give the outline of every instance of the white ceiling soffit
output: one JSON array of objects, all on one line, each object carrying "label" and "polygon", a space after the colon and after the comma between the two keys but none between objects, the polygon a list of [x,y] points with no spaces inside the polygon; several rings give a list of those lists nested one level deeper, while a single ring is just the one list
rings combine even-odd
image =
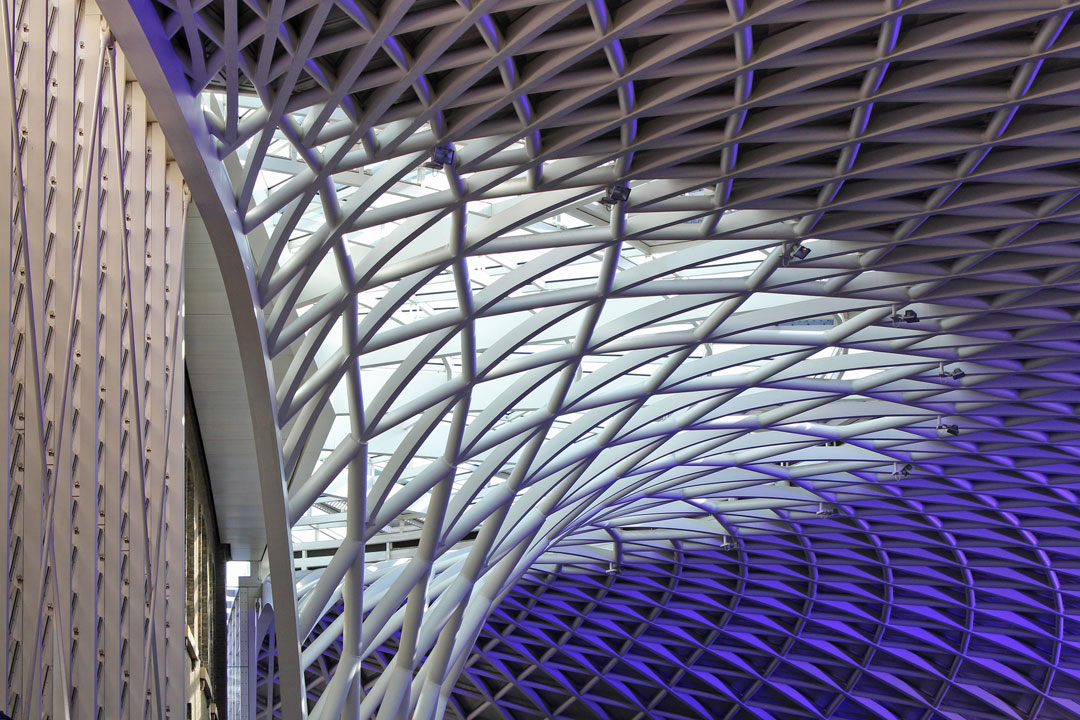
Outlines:
[{"label": "white ceiling soffit", "polygon": [[[438,632],[458,608],[486,618],[495,597],[529,605],[516,581],[525,576],[555,598],[606,569],[688,544],[687,553],[743,551],[784,538],[808,550],[827,532],[852,545],[882,543],[900,525],[931,534],[971,529],[957,544],[991,542],[1043,555],[1042,592],[1063,592],[1043,529],[1075,527],[1078,446],[1078,280],[1080,25],[1069,21],[1077,3],[1051,1],[637,2],[390,2],[376,9],[346,1],[178,4],[142,0],[158,14],[174,51],[158,50],[162,65],[189,58],[182,69],[205,114],[188,123],[207,167],[225,164],[235,196],[224,203],[252,263],[248,283],[266,353],[284,489],[271,516],[289,519],[293,542],[340,546],[298,615],[298,643],[306,639],[366,540],[421,528],[416,583],[392,560],[367,567],[362,617],[344,616],[329,627],[386,619],[357,649],[358,658],[393,657],[379,641],[400,630],[419,644],[414,665],[383,673],[365,702],[403,684],[438,642],[456,659],[473,646]],[[508,668],[501,688],[462,681],[459,714],[497,713],[544,716],[559,706]],[[413,626],[398,611],[416,584],[428,583],[428,604]],[[753,700],[754,689],[718,689],[738,711],[802,700]],[[610,699],[566,694],[598,717],[630,717],[600,706]],[[1049,680],[1031,692],[1050,705],[1059,701]],[[304,660],[279,643],[283,673]],[[952,588],[971,581],[943,571],[935,582]],[[431,698],[416,690],[408,702],[425,710]],[[952,563],[928,550],[919,562]]]},{"label": "white ceiling soffit", "polygon": [[207,461],[221,540],[229,545],[232,560],[259,560],[266,544],[264,522],[257,495],[258,471],[250,412],[234,325],[223,282],[206,228],[195,204],[189,210],[185,232],[185,363]]}]

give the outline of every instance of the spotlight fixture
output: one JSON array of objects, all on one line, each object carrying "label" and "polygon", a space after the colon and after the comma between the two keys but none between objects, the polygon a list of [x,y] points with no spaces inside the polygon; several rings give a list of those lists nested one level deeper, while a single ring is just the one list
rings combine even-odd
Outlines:
[{"label": "spotlight fixture", "polygon": [[790,243],[792,244],[784,243],[782,250],[782,262],[785,266],[794,261],[802,260],[809,256],[811,252],[809,248],[797,242]]},{"label": "spotlight fixture", "polygon": [[959,428],[957,424],[942,424],[939,419],[938,427],[939,435],[949,434],[947,435],[955,436],[959,434]]},{"label": "spotlight fixture", "polygon": [[607,193],[599,202],[604,205],[611,206],[621,203],[625,203],[628,199],[630,195],[630,189],[628,185],[616,185],[609,188]]},{"label": "spotlight fixture", "polygon": [[899,479],[903,477],[907,477],[913,469],[913,465],[910,462],[901,467],[898,463],[894,463],[894,468],[892,473],[893,479]]},{"label": "spotlight fixture", "polygon": [[961,380],[966,374],[963,370],[958,368],[954,369],[950,372],[945,370],[943,364],[939,368],[939,377],[944,378],[950,378],[954,380]]},{"label": "spotlight fixture", "polygon": [[898,324],[902,322],[907,323],[917,323],[919,320],[917,313],[914,311],[909,309],[904,311],[903,313],[895,312],[891,318],[894,324]]},{"label": "spotlight fixture", "polygon": [[811,250],[802,244],[796,243],[789,247],[788,253],[789,259],[793,259],[802,260],[809,256]]},{"label": "spotlight fixture", "polygon": [[732,552],[738,549],[739,545],[735,539],[729,536],[725,538],[720,547],[720,550],[726,552]]},{"label": "spotlight fixture", "polygon": [[835,505],[827,503],[820,503],[818,511],[815,513],[820,517],[831,517],[839,513],[839,509]]},{"label": "spotlight fixture", "polygon": [[446,164],[453,165],[455,160],[456,154],[454,149],[449,146],[436,146],[433,151],[431,161],[424,163],[424,167],[435,170],[442,170]]}]

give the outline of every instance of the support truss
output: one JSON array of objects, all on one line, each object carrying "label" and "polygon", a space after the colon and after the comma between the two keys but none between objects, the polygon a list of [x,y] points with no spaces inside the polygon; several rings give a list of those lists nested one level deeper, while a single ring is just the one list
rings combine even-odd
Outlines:
[{"label": "support truss", "polygon": [[[730,717],[827,717],[856,709],[873,717],[979,717],[964,692],[1007,717],[1064,717],[1076,701],[1048,668],[1076,667],[1063,650],[1076,611],[1050,546],[1076,521],[1076,304],[1080,26],[1071,21],[1076,2],[953,0],[695,2],[675,0],[355,4],[341,0],[211,1],[109,0],[103,4],[146,85],[204,214],[227,282],[253,405],[273,593],[274,641],[261,711],[289,718],[555,717],[573,703],[598,717],[710,717],[714,692]],[[974,555],[989,543],[1039,564],[1040,623],[1054,623],[1053,650],[1029,678],[1019,641],[993,669],[974,648],[1002,619],[977,616]],[[940,551],[950,569],[911,606],[965,607],[962,638],[946,640],[947,667],[905,658],[933,680],[901,679],[891,661],[895,576],[909,545],[918,563]],[[830,542],[873,575],[869,610],[831,599]],[[663,677],[645,659],[677,625],[666,613],[691,613],[704,636],[685,636],[666,656],[683,674]],[[779,645],[748,639],[749,651],[722,648],[744,623],[774,626]],[[820,622],[852,639],[829,658],[796,654],[819,638]],[[604,587],[633,598],[629,627],[609,618]],[[776,574],[792,552],[806,572],[789,593]],[[796,662],[814,696],[783,676]],[[1003,579],[1018,604],[1028,583]]]}]

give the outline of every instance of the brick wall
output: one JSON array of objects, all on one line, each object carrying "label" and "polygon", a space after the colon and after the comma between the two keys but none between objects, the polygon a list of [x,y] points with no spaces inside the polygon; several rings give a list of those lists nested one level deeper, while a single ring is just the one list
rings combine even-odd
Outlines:
[{"label": "brick wall", "polygon": [[[189,698],[193,692],[202,692],[198,675],[200,666],[206,668],[210,681],[210,688],[217,711],[217,720],[225,720],[226,654],[226,613],[225,566],[228,548],[220,542],[208,470],[202,446],[197,414],[189,391],[185,403],[185,508],[186,574],[185,601],[187,629],[198,661],[191,664],[196,677],[189,679]],[[195,720],[205,720],[195,714]]]}]

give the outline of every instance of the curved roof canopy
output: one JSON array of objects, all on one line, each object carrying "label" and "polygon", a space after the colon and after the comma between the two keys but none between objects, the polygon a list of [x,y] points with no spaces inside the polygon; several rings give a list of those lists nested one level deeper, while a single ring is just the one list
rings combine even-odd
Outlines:
[{"label": "curved roof canopy", "polygon": [[[224,276],[250,295],[280,461],[279,498],[262,468],[278,617],[295,603],[295,639],[277,643],[283,680],[273,708],[287,715],[304,687],[313,714],[336,718],[356,676],[365,684],[363,712],[393,706],[461,718],[872,718],[884,720],[1063,719],[1080,715],[1077,603],[1078,327],[1080,180],[1080,25],[1062,0],[709,0],[393,0],[380,4],[347,0],[141,1],[161,27],[146,31],[165,70],[179,66],[204,115],[186,124],[203,152],[187,166],[226,169],[233,192],[203,193],[233,224],[209,229],[217,247],[234,241],[250,272]],[[301,553],[295,584],[280,573]]]}]

